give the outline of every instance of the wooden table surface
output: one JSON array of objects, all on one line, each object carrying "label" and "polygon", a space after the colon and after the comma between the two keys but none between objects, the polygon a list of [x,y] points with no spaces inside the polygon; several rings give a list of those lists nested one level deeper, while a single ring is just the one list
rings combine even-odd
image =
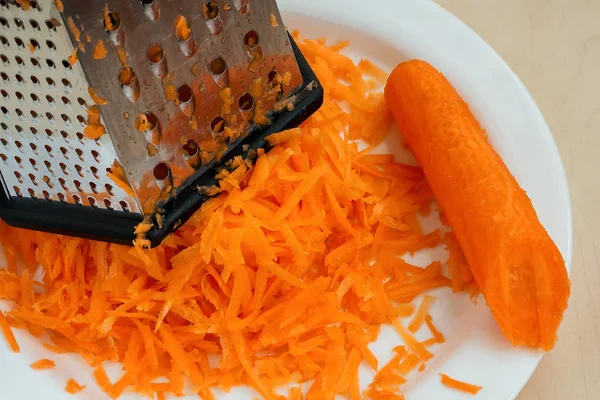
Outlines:
[{"label": "wooden table surface", "polygon": [[574,237],[572,277],[572,297],[554,350],[544,358],[517,400],[593,400],[600,398],[600,0],[435,0],[465,22],[491,45],[513,69],[531,92],[547,121],[558,145],[568,178],[573,209]]}]

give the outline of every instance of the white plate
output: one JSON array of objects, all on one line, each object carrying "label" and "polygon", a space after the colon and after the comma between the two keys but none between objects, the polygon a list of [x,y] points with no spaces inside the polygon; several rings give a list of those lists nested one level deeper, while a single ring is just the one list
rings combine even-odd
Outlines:
[{"label": "white plate", "polygon": [[[409,58],[425,59],[443,72],[459,91],[488,132],[490,141],[531,198],[541,220],[570,266],[572,241],[571,210],[566,179],[558,151],[543,117],[525,87],[498,55],[480,38],[456,18],[432,2],[421,0],[383,0],[367,2],[356,0],[279,0],[285,23],[291,29],[300,29],[303,34],[310,37],[326,36],[330,42],[349,39],[353,42],[348,54],[357,59],[368,58],[389,71],[398,63]],[[541,359],[541,353],[522,348],[514,348],[504,339],[483,301],[475,306],[464,296],[453,295],[447,290],[436,291],[438,300],[433,311],[434,320],[446,336],[448,342],[434,349],[436,356],[422,373],[416,374],[406,387],[406,398],[412,400],[444,400],[474,398],[445,388],[441,385],[438,372],[445,372],[452,376],[484,387],[476,399],[507,400],[515,398]],[[0,341],[0,398],[10,400],[43,398],[48,400],[71,399],[63,390],[69,377],[89,386],[79,397],[93,400],[106,398],[91,380],[91,369],[76,357],[51,355],[59,363],[55,370],[40,373],[29,370],[28,363],[48,355],[36,339],[17,331],[22,350],[20,355],[13,354]],[[384,329],[379,340],[371,347],[382,362],[386,362],[398,339],[391,329]],[[243,387],[226,394],[218,394],[219,399],[251,399],[256,395]],[[364,367],[361,371],[361,381],[367,384],[373,373]],[[390,141],[384,145],[391,151],[397,148],[397,141]],[[132,395],[123,398],[137,398]]]}]

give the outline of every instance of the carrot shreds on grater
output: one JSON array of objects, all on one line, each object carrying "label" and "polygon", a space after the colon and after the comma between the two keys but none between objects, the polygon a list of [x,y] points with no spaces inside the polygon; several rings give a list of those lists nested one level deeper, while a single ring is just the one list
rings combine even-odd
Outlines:
[{"label": "carrot shreds on grater", "polygon": [[323,92],[320,84],[285,28],[274,0],[196,1],[192,0],[30,1],[28,8],[15,1],[0,0],[0,171],[2,179],[0,217],[10,225],[131,245],[135,237],[134,227],[144,220],[152,226],[145,235],[152,247],[187,220],[214,191],[217,175],[237,155],[247,160],[259,147],[268,150],[267,135],[297,126],[321,105]]}]

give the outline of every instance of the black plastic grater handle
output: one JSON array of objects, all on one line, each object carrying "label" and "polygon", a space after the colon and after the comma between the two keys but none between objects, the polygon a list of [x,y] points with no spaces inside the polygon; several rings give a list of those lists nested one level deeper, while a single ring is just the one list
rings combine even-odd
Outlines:
[{"label": "black plastic grater handle", "polygon": [[[254,129],[248,136],[232,145],[218,163],[210,165],[208,169],[185,182],[185,187],[164,205],[163,224],[162,229],[156,226],[149,231],[146,236],[153,247],[159,245],[163,239],[191,217],[208,197],[199,193],[196,187],[209,187],[217,184],[215,176],[227,161],[238,155],[243,156],[250,150],[262,148],[268,151],[270,147],[265,137],[280,131],[298,126],[317,110],[323,103],[323,90],[316,76],[291,36],[290,39],[304,83],[297,93],[297,99],[294,110],[276,114],[271,125]],[[108,242],[131,245],[135,239],[134,227],[143,220],[141,214],[102,209],[40,199],[9,196],[6,187],[3,183],[0,192],[0,218],[11,226]],[[308,85],[312,85],[312,90],[306,90]]]}]

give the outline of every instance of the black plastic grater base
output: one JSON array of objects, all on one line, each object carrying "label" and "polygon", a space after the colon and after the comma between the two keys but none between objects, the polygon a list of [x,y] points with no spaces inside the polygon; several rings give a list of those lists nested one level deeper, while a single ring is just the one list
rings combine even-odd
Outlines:
[{"label": "black plastic grater base", "polygon": [[[249,135],[230,146],[227,152],[218,163],[212,163],[200,169],[194,177],[188,180],[178,194],[161,207],[164,208],[162,229],[155,225],[146,235],[152,247],[159,245],[163,239],[191,217],[208,197],[199,192],[196,187],[210,187],[217,184],[215,176],[228,160],[236,156],[245,157],[248,151],[263,148],[268,151],[270,147],[265,138],[274,133],[299,126],[323,104],[323,90],[317,78],[290,35],[290,39],[303,79],[303,84],[296,94],[295,110],[276,114],[272,119],[272,125],[254,128]],[[37,199],[9,196],[4,183],[0,192],[0,218],[9,225],[22,228],[72,236],[101,241],[131,245],[135,239],[134,230],[135,226],[142,221],[142,216],[138,214],[87,207],[42,199]]]}]

